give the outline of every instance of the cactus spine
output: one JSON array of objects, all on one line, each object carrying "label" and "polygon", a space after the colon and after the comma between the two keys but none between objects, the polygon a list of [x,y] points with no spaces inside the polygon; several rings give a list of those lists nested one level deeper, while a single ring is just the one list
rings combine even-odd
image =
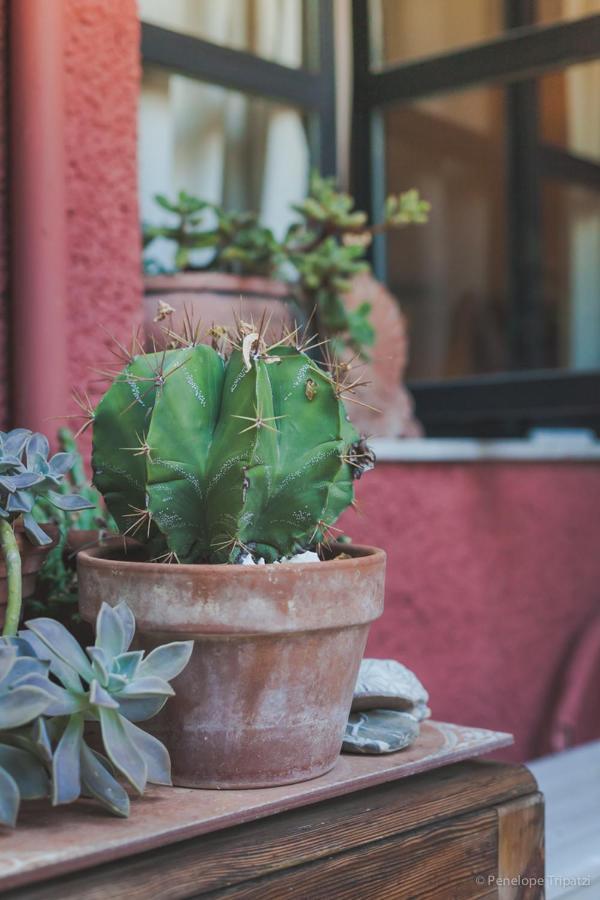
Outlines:
[{"label": "cactus spine", "polygon": [[227,361],[214,347],[190,341],[166,352],[134,355],[112,384],[94,413],[93,477],[121,531],[148,543],[152,558],[185,562],[236,562],[244,552],[271,562],[322,542],[338,516],[353,501],[353,480],[372,464],[372,456],[347,418],[341,397],[354,387],[325,371],[297,345],[297,331],[268,348],[259,330],[243,325]]}]

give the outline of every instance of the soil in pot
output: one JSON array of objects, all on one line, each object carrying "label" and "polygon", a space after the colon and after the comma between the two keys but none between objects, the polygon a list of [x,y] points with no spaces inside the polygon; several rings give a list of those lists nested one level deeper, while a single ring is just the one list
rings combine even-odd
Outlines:
[{"label": "soil in pot", "polygon": [[78,559],[81,617],[92,622],[102,600],[112,605],[125,599],[136,616],[140,645],[147,650],[168,640],[195,639],[195,649],[188,667],[173,683],[176,695],[146,727],[166,744],[171,754],[175,784],[206,788],[243,788],[272,786],[310,779],[329,771],[337,761],[370,624],[382,613],[385,553],[372,547],[344,547],[346,558],[322,562],[257,566],[221,565],[167,565],[150,563],[104,549],[80,552]]}]

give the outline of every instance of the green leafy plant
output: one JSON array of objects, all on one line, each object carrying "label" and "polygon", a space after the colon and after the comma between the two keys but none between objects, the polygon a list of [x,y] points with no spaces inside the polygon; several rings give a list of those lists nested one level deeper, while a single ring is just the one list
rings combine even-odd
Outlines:
[{"label": "green leafy plant", "polygon": [[[62,624],[47,618],[32,619],[18,637],[3,638],[0,647],[0,824],[15,825],[21,800],[47,796],[55,806],[70,803],[82,796],[93,798],[115,815],[128,816],[130,806],[128,793],[119,778],[140,796],[148,783],[171,784],[170,761],[163,743],[134,724],[154,717],[174,691],[168,683],[186,667],[194,642],[176,642],[154,648],[145,658],[143,650],[129,650],[135,631],[135,618],[127,605],[122,603],[113,608],[104,603],[97,617],[95,645],[84,651]],[[86,728],[96,722],[104,753],[98,752],[86,741]]]},{"label": "green leafy plant", "polygon": [[74,532],[88,531],[94,533],[92,544],[98,543],[117,532],[116,524],[108,512],[99,491],[92,486],[85,473],[83,461],[73,434],[68,428],[59,428],[58,441],[61,451],[71,454],[72,466],[57,489],[64,494],[75,493],[89,502],[89,506],[73,514],[54,506],[42,496],[34,508],[33,515],[39,523],[52,522],[58,526],[58,538],[55,546],[49,551],[38,577],[36,595],[28,601],[28,611],[61,619],[67,617],[74,626],[80,622],[77,607],[77,580],[76,553],[72,547],[70,539]]},{"label": "green leafy plant", "polygon": [[[348,346],[365,357],[376,336],[370,318],[371,306],[366,301],[355,310],[347,310],[343,296],[350,290],[353,277],[371,269],[365,255],[373,237],[388,230],[426,222],[430,206],[415,190],[387,197],[383,221],[369,226],[366,213],[356,210],[354,200],[349,194],[337,190],[334,180],[312,173],[307,199],[291,208],[301,219],[294,223],[281,243],[249,213],[226,213],[222,208],[191,197],[183,191],[174,203],[162,196],[156,196],[157,203],[174,217],[174,224],[169,226],[146,226],[144,232],[145,246],[149,246],[156,237],[172,240],[176,245],[175,268],[180,271],[197,268],[277,277],[289,283],[291,293],[309,315],[316,309],[319,330],[333,339],[338,350]],[[211,249],[208,261],[203,266],[193,266],[191,259],[192,251]],[[210,213],[214,225],[209,225],[205,216]]]},{"label": "green leafy plant", "polygon": [[[174,202],[162,195],[155,195],[156,203],[171,216],[172,224],[157,226],[146,225],[143,230],[144,246],[148,245],[157,238],[163,238],[175,243],[175,268],[180,271],[195,270],[214,270],[238,274],[272,275],[280,264],[282,252],[281,247],[269,229],[259,224],[255,214],[244,212],[226,212],[220,205],[200,200],[181,190]],[[198,256],[198,251],[204,251],[206,259],[202,264],[194,263],[194,256]],[[149,263],[149,270],[156,269],[156,264]]]},{"label": "green leafy plant", "polygon": [[342,399],[351,399],[357,385],[335,366],[327,372],[304,352],[311,343],[300,338],[297,329],[269,347],[262,336],[263,326],[240,323],[239,334],[224,340],[234,347],[227,361],[215,348],[184,339],[178,349],[134,356],[115,380],[95,410],[92,464],[95,482],[121,530],[147,544],[150,555],[155,560],[189,562],[236,562],[246,554],[271,562],[324,543],[340,513],[353,501],[355,479],[372,466],[374,457],[349,421]]},{"label": "green leafy plant", "polygon": [[73,493],[61,493],[60,488],[75,460],[70,453],[58,452],[49,459],[49,443],[44,435],[20,428],[6,433],[0,431],[0,545],[6,566],[8,586],[8,601],[3,635],[15,634],[19,624],[22,602],[21,563],[19,547],[14,530],[15,523],[22,521],[25,533],[31,542],[40,546],[51,544],[51,539],[36,520],[34,514],[35,505],[42,500],[53,507],[66,512],[73,512],[90,507],[90,501]]},{"label": "green leafy plant", "polygon": [[347,310],[342,298],[350,289],[354,276],[371,270],[366,258],[366,251],[374,236],[391,229],[426,222],[430,206],[428,202],[421,199],[416,189],[386,199],[384,221],[369,226],[366,213],[355,209],[354,199],[348,194],[337,190],[334,179],[321,177],[317,172],[311,175],[309,195],[303,202],[293,207],[302,220],[290,228],[286,241],[286,248],[298,274],[298,283],[305,306],[316,309],[319,329],[337,340],[337,350],[347,345],[363,356],[367,356],[367,348],[375,342],[375,332],[369,320],[371,305],[365,302],[355,310]]}]

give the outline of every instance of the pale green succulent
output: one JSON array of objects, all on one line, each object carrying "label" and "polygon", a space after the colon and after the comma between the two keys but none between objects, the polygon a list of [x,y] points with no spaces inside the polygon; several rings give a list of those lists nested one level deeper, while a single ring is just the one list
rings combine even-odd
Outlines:
[{"label": "pale green succulent", "polygon": [[[67,804],[82,796],[92,797],[116,816],[129,815],[129,796],[119,777],[140,795],[148,783],[171,784],[169,753],[160,741],[134,724],[154,716],[174,692],[168,682],[182,671],[191,656],[193,641],[176,642],[158,647],[145,658],[143,650],[129,650],[135,631],[135,618],[127,605],[122,603],[113,608],[104,603],[97,617],[95,646],[83,650],[63,625],[49,618],[32,619],[18,637],[5,637],[0,645],[0,695],[0,786],[3,799],[0,803],[0,824],[14,825],[21,799],[48,796],[53,805]],[[104,753],[97,752],[86,742],[86,729],[96,722]]]}]

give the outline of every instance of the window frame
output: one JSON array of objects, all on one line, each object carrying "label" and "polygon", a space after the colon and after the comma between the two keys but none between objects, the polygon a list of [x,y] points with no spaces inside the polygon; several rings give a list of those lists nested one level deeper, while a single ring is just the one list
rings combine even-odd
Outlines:
[{"label": "window frame", "polygon": [[336,171],[336,101],[335,78],[333,0],[309,0],[306,6],[305,35],[310,47],[318,45],[315,72],[303,67],[293,68],[260,57],[249,52],[222,46],[202,38],[169,29],[141,20],[141,51],[142,63],[159,67],[174,73],[239,92],[292,106],[308,116],[308,138],[311,157],[323,173],[334,175]]},{"label": "window frame", "polygon": [[[433,55],[375,69],[371,68],[368,0],[353,0],[354,90],[352,136],[352,188],[358,204],[372,215],[382,208],[384,189],[384,144],[382,112],[387,106],[484,84],[504,85],[507,93],[506,161],[508,294],[510,307],[510,371],[496,374],[409,382],[420,418],[430,436],[467,435],[477,436],[522,435],[535,426],[593,427],[600,432],[600,368],[585,372],[570,369],[540,369],[538,334],[542,299],[540,230],[541,178],[549,177],[600,189],[600,166],[540,141],[538,134],[538,108],[535,76],[600,57],[600,14],[544,25],[534,24],[535,0],[503,0],[505,31],[493,39]],[[385,280],[385,246],[382,240],[373,247],[372,259],[376,275]]]}]

